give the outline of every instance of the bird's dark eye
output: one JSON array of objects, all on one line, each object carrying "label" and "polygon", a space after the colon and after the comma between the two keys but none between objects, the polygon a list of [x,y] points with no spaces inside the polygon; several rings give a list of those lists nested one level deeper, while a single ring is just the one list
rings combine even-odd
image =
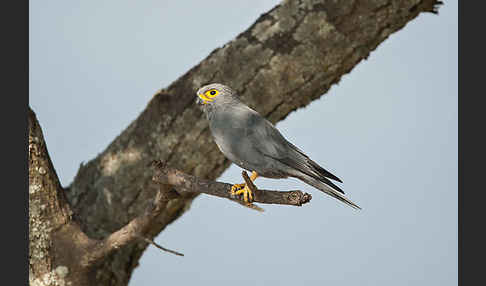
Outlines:
[{"label": "bird's dark eye", "polygon": [[215,89],[212,89],[208,91],[204,94],[209,98],[212,98],[217,96],[219,92]]}]

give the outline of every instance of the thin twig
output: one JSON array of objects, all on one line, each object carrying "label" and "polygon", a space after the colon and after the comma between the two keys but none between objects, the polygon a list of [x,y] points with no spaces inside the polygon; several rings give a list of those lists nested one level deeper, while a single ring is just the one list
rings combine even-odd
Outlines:
[{"label": "thin twig", "polygon": [[142,236],[138,236],[138,237],[146,242],[151,244],[160,249],[166,252],[167,252],[180,256],[184,256],[184,254],[176,251],[165,248],[158,244],[152,240],[148,238]]}]

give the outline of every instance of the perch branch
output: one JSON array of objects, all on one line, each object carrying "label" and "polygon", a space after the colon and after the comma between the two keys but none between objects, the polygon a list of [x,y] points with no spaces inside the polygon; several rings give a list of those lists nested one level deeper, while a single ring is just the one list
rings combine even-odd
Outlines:
[{"label": "perch branch", "polygon": [[[239,202],[243,202],[241,198],[230,194],[232,184],[207,180],[201,179],[166,166],[162,161],[153,161],[151,164],[155,171],[152,180],[157,183],[171,185],[180,193],[203,193],[228,199]],[[286,191],[264,190],[258,190],[248,177],[245,171],[243,171],[243,177],[250,187],[254,194],[254,202],[266,204],[276,204],[300,206],[310,201],[312,196],[299,190]]]},{"label": "perch branch", "polygon": [[[95,262],[99,261],[114,251],[128,244],[140,239],[155,246],[164,251],[180,256],[184,256],[182,253],[163,247],[148,238],[144,235],[149,231],[151,225],[164,209],[169,200],[177,198],[182,194],[187,193],[203,193],[229,199],[256,210],[263,211],[260,207],[245,202],[239,197],[231,194],[231,190],[232,184],[200,179],[194,176],[186,174],[178,170],[168,167],[161,161],[154,161],[150,164],[154,169],[153,181],[161,185],[153,201],[147,208],[143,214],[135,218],[122,228],[100,241],[93,241],[92,247],[81,260],[81,264],[85,266],[93,265]],[[250,179],[245,170],[241,174],[253,193],[253,201],[259,203],[301,206],[311,200],[312,196],[299,190],[287,191],[259,190]],[[163,188],[163,185],[169,185],[176,189],[177,192],[170,188]],[[161,189],[170,189],[166,192],[162,192]]]},{"label": "perch branch", "polygon": [[[183,254],[166,248],[161,246],[145,236],[149,230],[151,225],[164,209],[169,200],[177,198],[182,194],[187,193],[203,193],[229,199],[256,210],[263,211],[260,207],[245,202],[239,197],[231,194],[231,190],[232,184],[200,179],[194,176],[186,174],[178,170],[168,167],[161,161],[152,161],[151,166],[155,169],[152,180],[161,185],[153,201],[147,208],[143,214],[135,218],[122,228],[100,241],[93,241],[92,247],[81,260],[81,264],[85,266],[93,265],[95,262],[99,261],[114,251],[128,244],[140,239],[157,247],[162,250],[176,255],[183,256]],[[244,170],[242,174],[245,181],[253,192],[254,202],[269,204],[275,204],[301,206],[311,200],[311,195],[298,190],[288,191],[258,190]],[[177,192],[170,188],[163,188],[163,185],[169,185],[176,189]],[[170,189],[166,192],[162,192],[161,189]]]}]

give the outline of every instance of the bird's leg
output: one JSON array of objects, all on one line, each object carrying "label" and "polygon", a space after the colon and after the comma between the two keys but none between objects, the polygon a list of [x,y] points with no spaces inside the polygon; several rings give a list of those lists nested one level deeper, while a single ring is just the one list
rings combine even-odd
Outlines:
[{"label": "bird's leg", "polygon": [[[243,183],[241,184],[234,184],[231,188],[231,194],[234,195],[238,195],[243,194],[244,198],[244,201],[248,203],[250,199],[250,203],[253,199],[253,195],[250,189],[246,184],[247,183]],[[258,177],[258,173],[254,171],[253,171],[250,177],[250,179],[252,182]]]}]

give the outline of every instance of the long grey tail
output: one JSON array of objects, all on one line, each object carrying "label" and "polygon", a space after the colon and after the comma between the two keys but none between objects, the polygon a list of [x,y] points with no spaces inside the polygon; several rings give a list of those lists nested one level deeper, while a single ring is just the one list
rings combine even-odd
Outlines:
[{"label": "long grey tail", "polygon": [[361,209],[359,206],[347,198],[340,192],[332,187],[332,186],[326,184],[312,177],[305,174],[300,174],[297,178],[318,189],[331,196],[335,198],[356,209]]}]

